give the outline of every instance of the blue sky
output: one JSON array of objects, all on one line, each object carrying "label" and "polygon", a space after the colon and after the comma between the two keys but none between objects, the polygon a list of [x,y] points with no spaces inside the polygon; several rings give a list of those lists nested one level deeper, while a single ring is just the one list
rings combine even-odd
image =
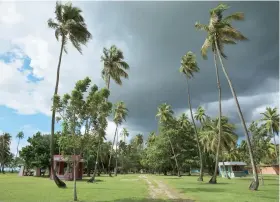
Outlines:
[{"label": "blue sky", "polygon": [[[5,106],[0,106],[0,130],[3,132],[7,132],[11,134],[13,138],[13,143],[14,144],[15,140],[15,136],[16,136],[18,132],[23,131],[25,135],[24,139],[20,141],[22,141],[22,145],[25,145],[27,139],[38,131],[49,133],[51,125],[51,121],[50,117],[44,114],[40,113],[35,114],[31,115],[26,115],[18,113],[16,110],[9,108]],[[37,83],[43,80],[43,78],[39,78],[33,75],[32,70],[34,68],[30,67],[31,59],[26,56],[21,58],[23,61],[23,66],[20,66],[16,69],[21,72],[28,70],[32,71],[26,76],[27,80],[26,82]],[[7,64],[11,63],[13,61],[18,58],[18,55],[12,52],[7,52],[0,55],[0,60]],[[60,124],[56,124],[56,130],[60,130]],[[15,149],[13,144],[11,149],[13,150]]]}]

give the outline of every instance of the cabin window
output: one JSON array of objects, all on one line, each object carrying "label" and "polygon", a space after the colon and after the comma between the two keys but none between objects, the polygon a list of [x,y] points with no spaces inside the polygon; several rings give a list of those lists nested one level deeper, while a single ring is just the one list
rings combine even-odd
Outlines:
[{"label": "cabin window", "polygon": [[232,167],[232,171],[243,171],[243,168],[242,167],[237,165],[233,165]]}]

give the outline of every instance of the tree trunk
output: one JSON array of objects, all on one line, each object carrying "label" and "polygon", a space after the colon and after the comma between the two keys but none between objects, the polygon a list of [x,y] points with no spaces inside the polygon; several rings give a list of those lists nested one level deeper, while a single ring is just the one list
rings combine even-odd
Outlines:
[{"label": "tree trunk", "polygon": [[262,185],[264,185],[264,181],[262,173],[262,170],[260,166],[259,167],[261,177]]},{"label": "tree trunk", "polygon": [[74,156],[75,158],[73,162],[74,163],[73,168],[74,172],[73,170],[74,174],[74,194],[73,192],[74,196],[74,201],[78,201],[77,196],[76,180],[76,158],[75,153],[74,151]]},{"label": "tree trunk", "polygon": [[116,160],[115,171],[115,176],[117,176],[118,160],[118,151],[117,153],[118,149],[118,133],[117,131],[116,140],[116,156],[115,154],[116,158],[115,156]]},{"label": "tree trunk", "polygon": [[114,136],[113,143],[111,147],[111,150],[109,158],[108,167],[108,172],[110,177],[112,177],[110,167],[111,163],[111,159],[113,151],[113,148],[115,141],[117,131],[118,125],[116,125],[115,135]]},{"label": "tree trunk", "polygon": [[232,83],[225,68],[223,64],[222,58],[221,58],[219,49],[218,48],[216,38],[215,40],[215,44],[222,69],[225,75],[227,80],[233,96],[237,107],[239,116],[241,120],[242,125],[244,130],[247,141],[248,148],[250,157],[251,163],[254,179],[252,183],[250,184],[249,189],[252,190],[258,190],[259,183],[258,174],[256,170],[256,166],[255,164],[253,155],[252,150],[251,143],[246,125],[241,109],[238,101],[237,96],[234,89],[232,85]]},{"label": "tree trunk", "polygon": [[218,169],[219,155],[220,149],[221,135],[222,131],[221,124],[222,111],[221,102],[221,89],[219,75],[216,59],[216,53],[214,50],[214,60],[216,72],[217,83],[218,91],[219,97],[218,95],[219,103],[219,129],[218,140],[216,153],[215,164],[215,168],[214,173],[212,177],[209,182],[209,183],[214,184],[218,183],[217,182],[217,173]]},{"label": "tree trunk", "polygon": [[200,162],[200,174],[198,179],[196,180],[199,181],[203,181],[203,162],[202,151],[200,146],[198,134],[196,126],[193,115],[192,110],[190,95],[189,83],[188,82],[188,78],[186,75],[187,85],[188,100],[188,104],[190,109],[191,117],[194,127],[195,134],[196,138],[197,146],[199,154]]},{"label": "tree trunk", "polygon": [[172,151],[173,155],[174,155],[174,159],[176,164],[177,170],[177,176],[180,177],[181,177],[180,172],[180,171],[177,159],[173,146],[170,138],[168,134],[168,137]]},{"label": "tree trunk", "polygon": [[17,158],[18,154],[18,149],[20,141],[20,137],[18,140],[17,149],[15,160]]},{"label": "tree trunk", "polygon": [[96,180],[95,179],[97,173],[98,167],[99,155],[101,144],[101,137],[99,137],[100,139],[99,138],[98,148],[97,152],[95,165],[94,172],[92,178],[87,181],[87,182],[91,182],[91,183]]},{"label": "tree trunk", "polygon": [[276,160],[278,166],[279,163],[279,160],[277,147],[275,135],[274,136],[274,144],[275,150],[277,161]]},{"label": "tree trunk", "polygon": [[[66,188],[66,184],[57,177],[55,172],[54,169],[53,161],[54,149],[54,141],[55,123],[55,116],[56,110],[54,106],[54,97],[53,98],[53,107],[52,112],[51,129],[51,133],[50,150],[50,158],[51,158],[50,162],[51,166],[51,174],[56,184],[59,188]],[[60,54],[59,59],[57,70],[56,78],[56,82],[54,94],[55,97],[56,96],[58,92],[59,79],[60,73],[60,69],[62,56],[64,44],[64,35],[62,38]]]}]

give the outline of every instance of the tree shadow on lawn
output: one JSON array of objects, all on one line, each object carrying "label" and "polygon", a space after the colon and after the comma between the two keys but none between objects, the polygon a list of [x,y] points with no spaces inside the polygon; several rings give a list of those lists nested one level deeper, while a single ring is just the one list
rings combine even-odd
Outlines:
[{"label": "tree shadow on lawn", "polygon": [[222,192],[226,191],[225,189],[217,188],[210,188],[212,187],[204,188],[197,187],[195,188],[180,188],[180,192],[182,193],[195,192]]}]

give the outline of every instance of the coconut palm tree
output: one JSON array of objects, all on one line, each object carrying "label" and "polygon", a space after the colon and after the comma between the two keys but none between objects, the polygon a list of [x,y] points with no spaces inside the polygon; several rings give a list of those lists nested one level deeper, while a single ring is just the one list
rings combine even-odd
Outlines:
[{"label": "coconut palm tree", "polygon": [[[162,124],[166,125],[168,127],[170,126],[170,122],[174,121],[173,120],[173,116],[172,116],[174,112],[173,111],[171,108],[171,106],[165,103],[163,104],[162,104],[158,107],[158,111],[156,115],[159,119],[159,122]],[[178,177],[180,177],[180,170],[179,165],[177,160],[177,156],[176,154],[171,140],[169,134],[167,136],[170,144],[173,155],[175,161],[178,174]]]},{"label": "coconut palm tree", "polygon": [[[115,140],[117,135],[118,125],[119,127],[122,123],[122,122],[126,120],[126,117],[128,113],[128,109],[126,107],[124,102],[119,102],[115,104],[114,114],[114,118],[113,120],[116,125],[115,133],[112,146],[111,147],[110,158],[109,156],[108,170],[109,176],[111,176],[110,167],[111,163],[111,159],[113,151],[113,146],[114,148]],[[115,171],[116,173],[116,170]]]},{"label": "coconut palm tree", "polygon": [[82,10],[79,8],[73,6],[71,2],[65,4],[59,3],[61,2],[56,2],[55,13],[55,19],[48,19],[48,26],[55,30],[55,36],[58,41],[61,40],[61,45],[59,58],[57,70],[56,75],[56,81],[54,93],[52,113],[51,130],[50,152],[51,160],[51,172],[56,183],[58,187],[66,187],[66,184],[59,179],[54,171],[53,161],[54,149],[54,142],[55,120],[56,109],[55,106],[55,98],[58,93],[59,80],[61,63],[63,51],[67,53],[66,45],[69,40],[75,48],[82,54],[82,50],[81,45],[86,45],[89,40],[91,39],[91,35],[87,28],[85,21],[82,15],[81,16]]},{"label": "coconut palm tree", "polygon": [[121,78],[128,78],[128,73],[125,71],[129,69],[129,65],[124,60],[123,52],[114,45],[113,45],[108,49],[104,48],[103,51],[103,56],[101,56],[101,62],[102,60],[104,66],[102,72],[102,77],[105,81],[108,89],[110,88],[110,83],[111,77],[118,85],[122,85],[122,81]]},{"label": "coconut palm tree", "polygon": [[195,72],[199,72],[199,68],[196,61],[196,56],[190,50],[187,54],[182,57],[181,62],[181,66],[179,70],[182,73],[186,76],[187,86],[188,99],[188,103],[191,115],[191,117],[194,128],[196,138],[197,146],[199,154],[200,162],[200,174],[198,180],[199,181],[203,181],[203,158],[201,149],[196,125],[194,119],[191,104],[190,92],[188,80],[192,78],[193,77]]},{"label": "coconut palm tree", "polygon": [[264,117],[260,120],[263,121],[264,121],[265,127],[268,133],[272,138],[273,136],[274,141],[275,153],[277,160],[277,164],[279,163],[279,159],[278,155],[276,139],[275,136],[279,134],[279,116],[277,108],[273,108],[267,107],[265,112],[260,114],[264,115],[262,116]]},{"label": "coconut palm tree", "polygon": [[203,124],[204,123],[206,118],[205,109],[203,107],[199,106],[197,109],[197,110],[194,117],[197,121],[199,121],[202,126]]},{"label": "coconut palm tree", "polygon": [[18,154],[18,149],[20,141],[20,140],[24,138],[24,133],[22,131],[18,133],[16,137],[17,139],[18,137],[17,151],[15,159],[17,158]]},{"label": "coconut palm tree", "polygon": [[[219,118],[212,120],[207,120],[204,125],[204,127],[202,131],[200,131],[200,136],[201,144],[205,146],[204,147],[205,152],[217,152],[217,148],[221,152],[230,151],[235,147],[238,137],[234,132],[235,128],[235,126],[234,125],[229,123],[227,118],[223,116],[220,123],[220,118]],[[215,170],[213,176],[213,181],[217,182],[216,181],[218,168],[215,165]],[[220,133],[220,124],[221,122],[222,133]],[[220,145],[218,145],[218,141],[220,141]],[[229,177],[226,172],[227,177],[229,178]]]},{"label": "coconut palm tree", "polygon": [[124,143],[126,142],[126,137],[130,136],[129,135],[129,133],[127,129],[125,128],[123,128],[122,133],[122,135]]},{"label": "coconut palm tree", "polygon": [[222,58],[227,58],[224,52],[224,44],[235,44],[239,41],[248,40],[245,36],[231,25],[232,21],[237,20],[244,20],[244,14],[240,12],[234,13],[226,17],[223,16],[223,12],[229,8],[226,4],[220,4],[215,8],[210,10],[210,18],[209,25],[204,25],[197,22],[195,25],[196,28],[207,32],[207,36],[203,45],[201,49],[201,53],[204,58],[207,58],[207,51],[210,47],[214,53],[214,58],[216,61],[215,54],[218,56],[221,66],[223,72],[227,80],[238,110],[238,112],[244,131],[247,140],[249,153],[253,172],[254,179],[249,188],[251,190],[257,190],[259,185],[258,173],[257,173],[253,155],[252,152],[252,148],[249,136],[247,127],[241,110],[237,96],[233,86],[226,69],[225,69]]}]

